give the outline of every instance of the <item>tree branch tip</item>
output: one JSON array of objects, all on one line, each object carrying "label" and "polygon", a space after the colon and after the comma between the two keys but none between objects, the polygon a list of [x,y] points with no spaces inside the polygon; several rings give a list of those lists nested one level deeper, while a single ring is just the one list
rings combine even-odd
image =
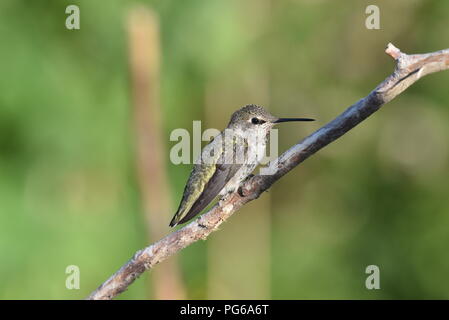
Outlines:
[{"label": "tree branch tip", "polygon": [[392,58],[396,60],[400,58],[403,53],[396,47],[391,43],[388,43],[387,47],[385,51],[385,53],[392,57]]}]

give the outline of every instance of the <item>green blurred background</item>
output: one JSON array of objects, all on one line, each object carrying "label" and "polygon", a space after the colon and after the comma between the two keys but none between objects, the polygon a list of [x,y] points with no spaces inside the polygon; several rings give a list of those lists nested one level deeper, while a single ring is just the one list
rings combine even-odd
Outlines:
[{"label": "green blurred background", "polygon": [[[224,128],[232,111],[247,103],[263,104],[276,115],[316,117],[316,124],[284,125],[279,132],[281,152],[338,115],[348,106],[364,96],[393,71],[394,61],[383,52],[388,41],[408,53],[430,52],[449,47],[449,0],[358,1],[255,0],[127,1],[120,0],[50,1],[0,0],[0,8],[0,252],[0,299],[77,299],[85,297],[149,241],[137,177],[126,21],[131,8],[142,5],[155,11],[159,18],[161,46],[160,98],[163,121],[163,136],[172,208],[177,206],[191,167],[169,163],[170,133],[174,128],[192,129],[192,120],[202,120],[203,127]],[[443,72],[426,77],[352,131],[311,158],[274,185],[268,194],[244,207],[207,240],[188,247],[179,256],[182,284],[187,298],[362,299],[449,298],[449,161],[449,73]],[[143,299],[156,297],[150,273],[144,274],[120,298]],[[365,7],[373,3],[380,6],[381,30],[365,29]],[[65,7],[77,3],[81,12],[81,30],[65,29]],[[372,264],[379,265],[381,290],[365,289],[365,268]],[[78,291],[65,288],[67,265],[79,265],[82,285]]]}]

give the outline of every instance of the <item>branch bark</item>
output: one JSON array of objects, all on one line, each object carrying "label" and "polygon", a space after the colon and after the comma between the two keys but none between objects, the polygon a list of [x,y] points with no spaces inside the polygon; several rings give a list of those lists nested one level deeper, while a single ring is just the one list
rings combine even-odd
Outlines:
[{"label": "branch bark", "polygon": [[431,53],[408,55],[403,53],[392,44],[388,44],[385,52],[397,61],[395,71],[365,97],[355,103],[336,118],[295,145],[269,164],[272,175],[257,175],[249,179],[242,184],[240,192],[236,192],[227,196],[218,202],[214,207],[194,221],[142,250],[138,251],[133,257],[105,282],[92,293],[87,299],[111,299],[127,289],[129,285],[145,271],[193,243],[201,239],[204,240],[236,211],[245,204],[257,198],[275,182],[306,159],[353,128],[379,109],[383,105],[389,102],[422,77],[428,74],[449,69],[449,49],[439,51]]}]

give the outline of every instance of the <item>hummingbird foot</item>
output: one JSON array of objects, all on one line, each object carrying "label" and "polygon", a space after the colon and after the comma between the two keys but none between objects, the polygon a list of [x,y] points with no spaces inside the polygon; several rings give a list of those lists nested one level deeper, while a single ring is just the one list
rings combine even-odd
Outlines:
[{"label": "hummingbird foot", "polygon": [[222,206],[224,202],[225,203],[227,199],[234,191],[230,190],[228,190],[222,195],[221,196],[218,201],[218,205],[221,206]]},{"label": "hummingbird foot", "polygon": [[242,182],[239,187],[238,186],[237,193],[242,197],[246,197],[246,194],[244,193],[243,186],[248,180],[254,177],[254,174],[249,174]]}]

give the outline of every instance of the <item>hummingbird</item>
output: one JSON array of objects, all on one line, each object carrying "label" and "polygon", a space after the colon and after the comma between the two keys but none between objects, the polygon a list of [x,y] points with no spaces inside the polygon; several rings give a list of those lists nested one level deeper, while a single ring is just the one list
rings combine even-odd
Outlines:
[{"label": "hummingbird", "polygon": [[262,107],[254,104],[249,104],[234,112],[227,127],[208,144],[202,150],[194,165],[187,182],[184,191],[179,207],[169,225],[171,227],[188,222],[204,209],[218,196],[222,197],[237,190],[242,182],[251,174],[264,157],[270,131],[276,124],[294,121],[315,121],[310,118],[279,118],[271,114]]}]

